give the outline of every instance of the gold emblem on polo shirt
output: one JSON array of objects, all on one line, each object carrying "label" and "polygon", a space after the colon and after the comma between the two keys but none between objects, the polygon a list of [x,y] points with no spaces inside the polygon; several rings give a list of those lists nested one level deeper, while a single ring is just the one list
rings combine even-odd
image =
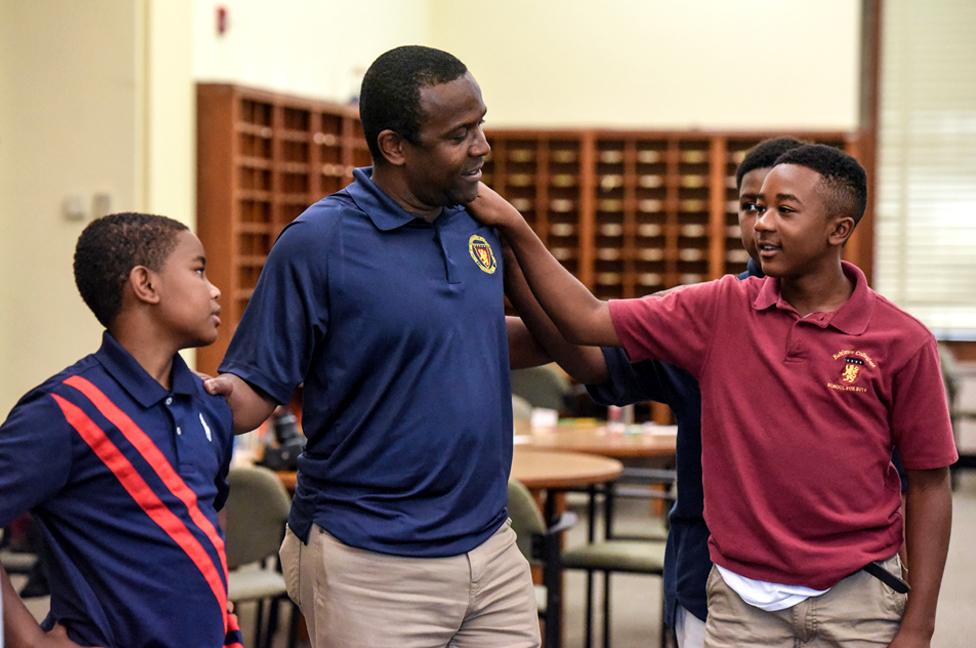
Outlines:
[{"label": "gold emblem on polo shirt", "polygon": [[864,364],[864,361],[858,358],[852,357],[845,357],[845,365],[842,374],[841,379],[844,383],[851,384],[855,383],[858,377],[860,369]]},{"label": "gold emblem on polo shirt", "polygon": [[491,247],[487,240],[483,237],[479,235],[471,235],[468,245],[470,255],[479,269],[488,274],[493,274],[497,268],[496,260]]},{"label": "gold emblem on polo shirt", "polygon": [[866,368],[873,369],[877,367],[876,362],[865,352],[852,349],[843,349],[832,355],[832,359],[844,361],[839,371],[839,382],[828,381],[826,385],[829,390],[863,393],[869,390],[865,387],[857,384]]}]

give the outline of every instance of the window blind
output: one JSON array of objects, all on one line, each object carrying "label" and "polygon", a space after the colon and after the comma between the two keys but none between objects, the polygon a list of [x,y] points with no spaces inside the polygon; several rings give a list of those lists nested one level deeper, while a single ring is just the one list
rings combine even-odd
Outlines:
[{"label": "window blind", "polygon": [[876,219],[876,289],[927,324],[942,339],[976,339],[976,37],[976,3],[971,0],[888,0],[883,4]]}]

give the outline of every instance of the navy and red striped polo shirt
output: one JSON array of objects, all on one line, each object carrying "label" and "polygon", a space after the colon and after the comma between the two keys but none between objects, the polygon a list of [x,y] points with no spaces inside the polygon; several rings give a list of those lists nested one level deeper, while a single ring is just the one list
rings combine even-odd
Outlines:
[{"label": "navy and red striped polo shirt", "polygon": [[16,404],[0,431],[0,527],[29,509],[43,530],[50,557],[51,610],[44,625],[63,624],[72,640],[80,644],[125,648],[144,646],[205,648],[242,645],[236,619],[227,612],[227,573],[223,539],[216,513],[228,496],[226,478],[232,449],[231,416],[224,399],[207,394],[179,356],[174,357],[170,392],[157,383],[107,331],[100,349],[29,392]]}]

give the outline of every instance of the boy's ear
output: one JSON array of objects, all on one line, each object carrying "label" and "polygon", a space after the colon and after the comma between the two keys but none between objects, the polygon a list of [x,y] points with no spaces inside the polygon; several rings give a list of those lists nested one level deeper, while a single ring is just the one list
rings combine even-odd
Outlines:
[{"label": "boy's ear", "polygon": [[381,154],[388,163],[395,166],[401,166],[405,164],[405,159],[404,150],[406,143],[405,139],[398,133],[390,129],[385,129],[378,134],[377,141]]},{"label": "boy's ear", "polygon": [[855,226],[855,222],[853,218],[849,216],[841,216],[835,218],[828,233],[829,244],[836,246],[843,246],[851,235]]},{"label": "boy's ear", "polygon": [[157,274],[144,266],[137,265],[130,271],[127,284],[133,295],[140,302],[151,304],[156,304],[161,300],[155,283],[157,279]]}]

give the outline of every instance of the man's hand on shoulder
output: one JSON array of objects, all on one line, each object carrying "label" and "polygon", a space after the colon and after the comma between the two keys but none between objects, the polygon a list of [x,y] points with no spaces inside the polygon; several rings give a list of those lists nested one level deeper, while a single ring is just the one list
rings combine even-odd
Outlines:
[{"label": "man's hand on shoulder", "polygon": [[204,387],[209,394],[225,397],[232,411],[234,432],[239,434],[251,431],[267,419],[277,405],[274,401],[249,385],[246,381],[231,373],[222,373],[215,377],[205,380]]},{"label": "man's hand on shoulder", "polygon": [[235,383],[233,374],[220,374],[215,377],[205,376],[204,374],[200,374],[204,381],[204,387],[208,393],[225,397],[229,399],[234,390]]},{"label": "man's hand on shoulder", "polygon": [[516,224],[524,219],[516,208],[509,203],[495,191],[483,183],[479,183],[479,188],[477,197],[467,205],[468,209],[479,221],[485,225],[503,228]]}]

